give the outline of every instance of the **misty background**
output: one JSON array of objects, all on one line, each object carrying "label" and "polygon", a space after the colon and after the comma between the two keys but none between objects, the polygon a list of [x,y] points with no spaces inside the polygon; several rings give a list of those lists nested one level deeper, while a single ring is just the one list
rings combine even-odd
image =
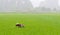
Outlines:
[{"label": "misty background", "polygon": [[60,10],[60,1],[58,0],[0,0],[0,12],[59,12]]}]

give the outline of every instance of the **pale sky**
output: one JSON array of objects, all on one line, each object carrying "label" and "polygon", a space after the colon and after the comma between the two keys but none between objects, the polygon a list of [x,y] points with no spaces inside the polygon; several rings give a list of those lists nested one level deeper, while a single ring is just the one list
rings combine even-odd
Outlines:
[{"label": "pale sky", "polygon": [[32,3],[34,7],[38,7],[41,1],[45,1],[43,0],[31,0]]},{"label": "pale sky", "polygon": [[[44,0],[31,0],[32,3],[34,7],[38,7],[41,1],[46,1]],[[59,1],[59,6],[60,4],[60,0]]]}]

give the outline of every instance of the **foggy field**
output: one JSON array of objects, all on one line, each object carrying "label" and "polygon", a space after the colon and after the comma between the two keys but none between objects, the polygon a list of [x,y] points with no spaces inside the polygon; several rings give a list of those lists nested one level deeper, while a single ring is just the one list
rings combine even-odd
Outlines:
[{"label": "foggy field", "polygon": [[[60,15],[54,14],[50,15],[52,14],[0,14],[0,35],[60,35]],[[26,26],[23,28],[17,28],[15,25],[17,22],[22,23]]]}]

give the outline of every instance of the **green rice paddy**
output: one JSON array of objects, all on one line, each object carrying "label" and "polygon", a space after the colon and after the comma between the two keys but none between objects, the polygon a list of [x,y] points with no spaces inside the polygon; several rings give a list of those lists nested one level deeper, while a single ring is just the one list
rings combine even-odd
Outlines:
[{"label": "green rice paddy", "polygon": [[[60,15],[54,14],[0,14],[0,35],[60,35]],[[24,24],[26,26],[23,28],[19,28],[15,26],[17,22],[20,23]]]}]

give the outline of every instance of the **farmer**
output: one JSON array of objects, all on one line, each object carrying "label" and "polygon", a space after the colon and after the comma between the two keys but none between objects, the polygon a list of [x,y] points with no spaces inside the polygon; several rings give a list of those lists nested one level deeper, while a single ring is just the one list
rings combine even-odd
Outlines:
[{"label": "farmer", "polygon": [[16,26],[21,28],[25,26],[22,24],[17,23]]}]

